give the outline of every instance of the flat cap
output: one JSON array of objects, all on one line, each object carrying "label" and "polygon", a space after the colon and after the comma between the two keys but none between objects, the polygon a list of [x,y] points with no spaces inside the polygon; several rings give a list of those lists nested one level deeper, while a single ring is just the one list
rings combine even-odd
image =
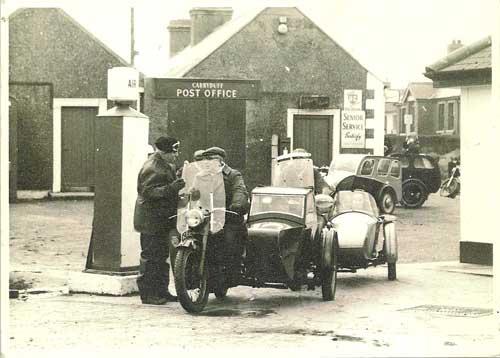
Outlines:
[{"label": "flat cap", "polygon": [[210,156],[217,155],[223,158],[223,160],[226,156],[226,154],[225,150],[219,147],[214,146],[214,147],[207,148],[203,154],[205,156]]}]

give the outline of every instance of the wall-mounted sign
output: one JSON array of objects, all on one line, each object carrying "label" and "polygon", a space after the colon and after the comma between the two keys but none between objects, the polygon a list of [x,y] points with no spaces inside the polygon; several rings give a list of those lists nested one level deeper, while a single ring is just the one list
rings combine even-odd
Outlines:
[{"label": "wall-mounted sign", "polygon": [[299,99],[299,108],[304,109],[315,109],[328,108],[329,106],[329,101],[331,99],[327,96],[311,95],[313,96],[300,96]]},{"label": "wall-mounted sign", "polygon": [[162,98],[193,99],[199,98],[202,99],[212,99],[233,100],[238,99],[243,100],[255,100],[259,98],[260,81],[256,80],[224,80],[202,79],[180,79],[154,78],[155,98]]},{"label": "wall-mounted sign", "polygon": [[344,110],[362,110],[362,90],[355,90],[348,89],[344,90]]},{"label": "wall-mounted sign", "polygon": [[404,117],[404,124],[409,125],[413,124],[413,116],[410,114],[405,114]]},{"label": "wall-mounted sign", "polygon": [[365,130],[366,126],[365,113],[364,111],[359,111],[343,110],[341,118],[341,148],[365,148]]}]

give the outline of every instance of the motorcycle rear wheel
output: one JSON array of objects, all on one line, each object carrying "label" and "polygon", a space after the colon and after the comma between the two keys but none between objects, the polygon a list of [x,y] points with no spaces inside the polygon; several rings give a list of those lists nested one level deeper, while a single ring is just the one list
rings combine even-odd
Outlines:
[{"label": "motorcycle rear wheel", "polygon": [[207,271],[207,266],[205,261],[205,267],[203,271],[203,275],[200,276],[199,271],[201,256],[200,252],[196,251],[191,248],[182,248],[177,253],[174,270],[175,274],[175,288],[181,305],[188,313],[200,313],[204,308],[208,302]]}]

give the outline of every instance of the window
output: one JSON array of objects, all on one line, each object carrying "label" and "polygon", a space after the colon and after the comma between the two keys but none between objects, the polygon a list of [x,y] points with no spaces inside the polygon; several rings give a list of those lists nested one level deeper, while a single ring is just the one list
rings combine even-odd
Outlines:
[{"label": "window", "polygon": [[424,169],[433,169],[434,167],[432,163],[428,158],[422,157],[416,157],[414,161],[414,166],[415,168]]},{"label": "window", "polygon": [[408,114],[412,116],[412,122],[410,126],[410,132],[415,132],[415,120],[416,122],[415,113],[415,105],[416,105],[413,101],[411,104],[410,102],[409,112]]},{"label": "window", "polygon": [[400,176],[400,165],[398,160],[393,160],[392,165],[390,171],[391,176],[396,177],[394,178],[399,178]]},{"label": "window", "polygon": [[454,126],[455,108],[455,103],[453,102],[449,102],[448,105],[448,114],[447,129],[450,130],[454,130]]},{"label": "window", "polygon": [[377,174],[379,175],[383,175],[384,176],[388,174],[391,161],[390,159],[381,159],[378,164],[377,170]]},{"label": "window", "polygon": [[438,106],[438,130],[444,130],[445,126],[445,104],[443,103],[439,103]]},{"label": "window", "polygon": [[373,159],[368,159],[363,162],[362,167],[360,174],[361,175],[371,175],[373,170],[374,166],[375,163]]}]

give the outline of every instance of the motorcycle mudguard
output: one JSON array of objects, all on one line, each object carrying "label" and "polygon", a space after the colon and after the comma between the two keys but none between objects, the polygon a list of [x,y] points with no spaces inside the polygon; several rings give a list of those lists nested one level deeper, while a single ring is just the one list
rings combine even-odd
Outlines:
[{"label": "motorcycle mudguard", "polygon": [[393,221],[388,223],[384,223],[383,227],[384,239],[384,246],[385,254],[388,263],[394,263],[398,260],[397,238],[395,224]]},{"label": "motorcycle mudguard", "polygon": [[331,269],[333,265],[333,258],[335,247],[334,243],[336,234],[335,230],[327,228],[322,229],[322,235],[321,258],[321,262],[322,268],[327,269]]},{"label": "motorcycle mudguard", "polygon": [[300,241],[304,236],[304,229],[300,227],[292,227],[285,225],[278,228],[273,223],[272,227],[265,227],[265,224],[259,228],[259,225],[251,226],[248,230],[247,255],[248,262],[252,267],[252,269],[259,280],[267,282],[278,280],[286,281],[294,279],[294,273],[296,258],[300,251]]}]

